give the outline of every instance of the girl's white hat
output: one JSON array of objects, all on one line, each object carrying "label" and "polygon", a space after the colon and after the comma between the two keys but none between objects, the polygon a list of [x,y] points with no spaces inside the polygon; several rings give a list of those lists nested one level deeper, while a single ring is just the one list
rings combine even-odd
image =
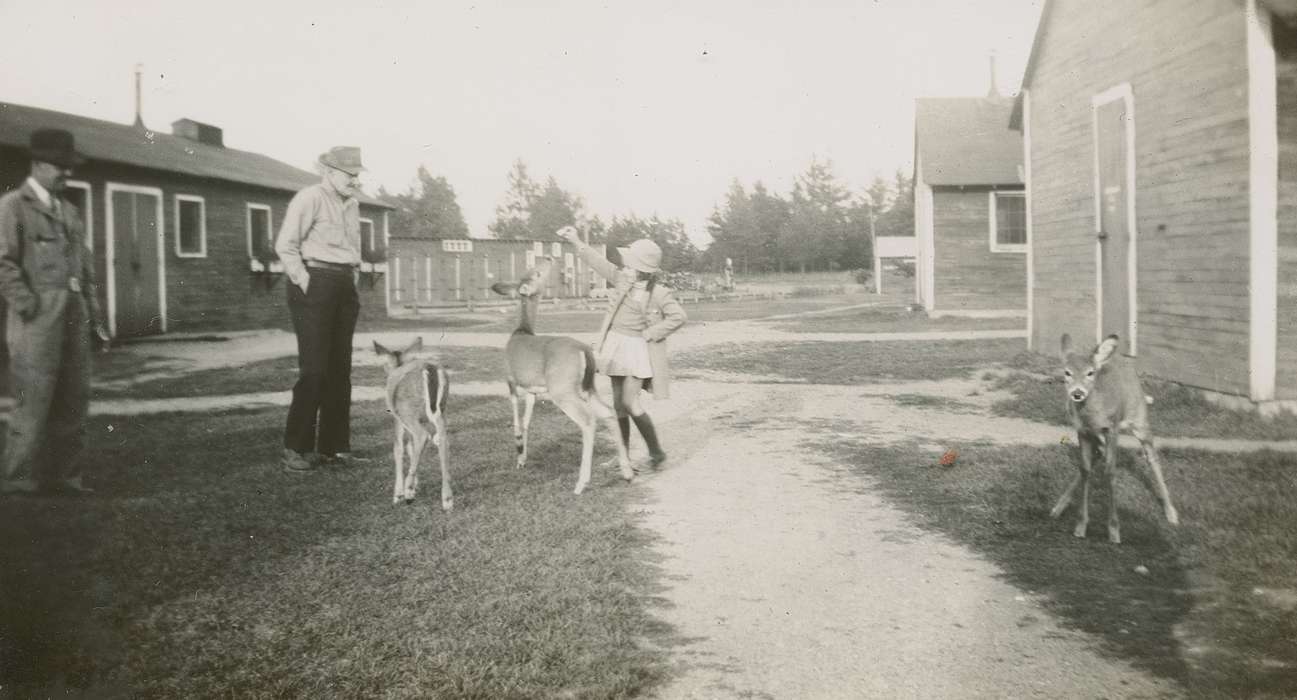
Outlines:
[{"label": "girl's white hat", "polygon": [[645,239],[635,240],[629,247],[619,247],[618,250],[621,255],[623,265],[635,270],[647,273],[655,273],[659,271],[662,258],[662,252],[659,246],[651,240]]}]

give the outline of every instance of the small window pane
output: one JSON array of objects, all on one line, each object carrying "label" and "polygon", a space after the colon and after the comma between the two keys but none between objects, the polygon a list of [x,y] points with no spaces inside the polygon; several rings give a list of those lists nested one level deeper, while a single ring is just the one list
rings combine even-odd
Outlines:
[{"label": "small window pane", "polygon": [[270,219],[269,211],[265,209],[255,208],[249,210],[250,219],[249,232],[252,248],[253,257],[259,259],[267,257],[272,252]]},{"label": "small window pane", "polygon": [[1021,196],[996,196],[996,220],[997,228],[996,235],[997,245],[1026,245],[1026,235],[1025,198]]},{"label": "small window pane", "polygon": [[179,253],[187,255],[199,255],[203,253],[203,243],[202,239],[203,227],[203,202],[179,199],[177,228],[179,241]]}]

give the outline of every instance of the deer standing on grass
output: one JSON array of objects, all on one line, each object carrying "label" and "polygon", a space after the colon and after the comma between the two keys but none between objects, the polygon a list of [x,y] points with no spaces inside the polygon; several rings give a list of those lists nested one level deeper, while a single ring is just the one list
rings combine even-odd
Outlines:
[{"label": "deer standing on grass", "polygon": [[387,409],[394,419],[393,453],[395,468],[393,503],[412,502],[417,493],[419,461],[427,443],[431,441],[438,451],[442,478],[442,508],[447,511],[453,509],[453,497],[448,462],[448,438],[445,416],[449,380],[446,371],[418,354],[422,349],[422,339],[418,338],[403,350],[393,351],[374,341],[374,350],[384,361],[386,372],[385,398]]},{"label": "deer standing on grass", "polygon": [[1152,401],[1145,394],[1133,361],[1117,352],[1119,337],[1111,334],[1088,353],[1074,351],[1070,334],[1061,336],[1061,352],[1067,400],[1067,412],[1076,431],[1081,452],[1080,471],[1051,510],[1050,517],[1058,517],[1069,504],[1078,485],[1081,489],[1078,520],[1073,535],[1084,539],[1088,525],[1089,485],[1094,450],[1103,449],[1109,484],[1108,538],[1113,544],[1121,543],[1116,503],[1116,466],[1119,432],[1128,429],[1140,442],[1143,454],[1151,469],[1155,489],[1169,524],[1179,524],[1178,514],[1171,501],[1148,422],[1147,405]]},{"label": "deer standing on grass", "polygon": [[[493,291],[504,296],[515,296],[520,302],[520,322],[505,346],[507,381],[513,412],[513,422],[517,453],[516,468],[526,466],[528,431],[536,396],[547,397],[581,428],[582,435],[582,453],[579,477],[574,492],[580,495],[590,480],[596,424],[602,419],[616,435],[615,413],[597,395],[594,385],[596,367],[592,350],[588,345],[568,337],[535,335],[533,328],[543,282],[553,265],[553,258],[542,259],[516,283],[497,283],[492,286]],[[634,478],[626,447],[620,440],[615,440],[618,452],[617,458],[622,477],[629,482]]]}]

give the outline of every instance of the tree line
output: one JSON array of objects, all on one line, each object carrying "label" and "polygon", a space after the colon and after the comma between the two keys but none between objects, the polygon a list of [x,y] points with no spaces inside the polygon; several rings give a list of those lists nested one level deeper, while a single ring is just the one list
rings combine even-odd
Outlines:
[{"label": "tree line", "polygon": [[[706,227],[713,241],[700,251],[679,219],[628,215],[607,219],[588,213],[582,197],[561,187],[553,176],[537,180],[521,160],[515,162],[506,177],[507,188],[487,231],[498,239],[557,240],[553,233],[568,224],[577,228],[589,243],[620,247],[642,238],[654,240],[664,251],[664,265],[670,270],[718,271],[729,258],[739,273],[869,268],[872,263],[872,240],[874,235],[913,235],[912,180],[901,170],[890,181],[878,177],[862,192],[853,192],[834,175],[831,161],[814,158],[806,170],[796,177],[791,191],[785,195],[772,191],[758,180],[749,189],[736,179],[712,212]],[[393,227],[409,236],[436,238],[467,238],[470,234],[451,183],[420,166],[414,180],[404,193],[390,193],[381,187],[377,196],[395,207]]]}]

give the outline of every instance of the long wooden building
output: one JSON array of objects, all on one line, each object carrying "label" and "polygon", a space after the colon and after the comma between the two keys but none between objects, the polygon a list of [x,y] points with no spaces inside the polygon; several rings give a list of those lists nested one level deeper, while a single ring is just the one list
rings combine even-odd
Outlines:
[{"label": "long wooden building", "polygon": [[[27,149],[31,132],[44,127],[69,130],[88,162],[75,170],[67,194],[84,219],[100,285],[101,303],[115,336],[126,337],[181,331],[215,331],[285,326],[288,321],[284,276],[273,252],[273,241],[293,193],[319,180],[319,176],[260,154],[225,147],[221,128],[182,118],[173,124],[171,133],[156,132],[141,125],[126,125],[61,112],[0,102],[0,190],[19,187],[30,173]],[[385,313],[385,264],[390,205],[364,196],[360,208],[364,265],[361,288],[362,313]]]}]

